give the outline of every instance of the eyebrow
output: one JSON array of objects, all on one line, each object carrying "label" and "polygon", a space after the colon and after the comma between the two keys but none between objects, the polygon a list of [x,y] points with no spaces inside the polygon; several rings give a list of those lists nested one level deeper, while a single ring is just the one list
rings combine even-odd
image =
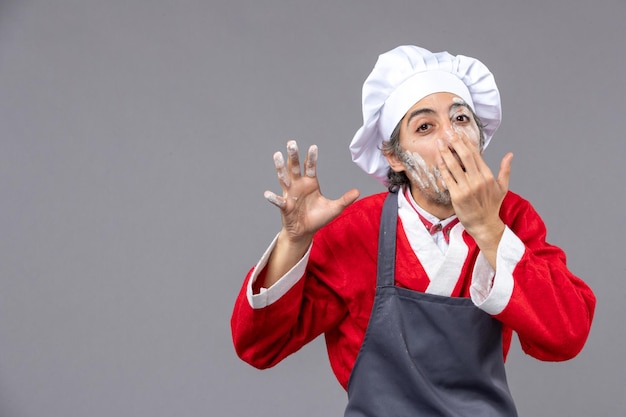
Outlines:
[{"label": "eyebrow", "polygon": [[419,115],[424,114],[432,114],[436,112],[432,109],[428,108],[420,108],[422,109],[417,109],[410,113],[410,114],[407,120],[406,125],[408,126],[413,118]]},{"label": "eyebrow", "polygon": [[471,109],[469,105],[467,103],[463,102],[464,103],[453,103],[450,107],[450,112],[454,111],[455,110],[459,107],[463,107],[471,111]]}]

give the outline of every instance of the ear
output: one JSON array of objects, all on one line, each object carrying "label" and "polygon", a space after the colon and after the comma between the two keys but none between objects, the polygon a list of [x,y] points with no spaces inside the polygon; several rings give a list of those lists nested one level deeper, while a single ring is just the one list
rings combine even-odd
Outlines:
[{"label": "ear", "polygon": [[387,160],[389,165],[393,171],[397,172],[401,172],[406,170],[404,165],[396,155],[392,153],[384,155]]}]

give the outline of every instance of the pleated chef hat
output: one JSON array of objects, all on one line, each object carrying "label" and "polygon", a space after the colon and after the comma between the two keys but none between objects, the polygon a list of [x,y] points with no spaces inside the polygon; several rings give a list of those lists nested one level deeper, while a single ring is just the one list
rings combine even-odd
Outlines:
[{"label": "pleated chef hat", "polygon": [[353,162],[386,185],[388,164],[381,150],[382,140],[389,140],[394,128],[412,106],[424,97],[437,92],[448,92],[459,96],[473,109],[484,125],[485,148],[501,123],[501,109],[500,96],[493,76],[486,66],[476,59],[460,55],[454,56],[446,52],[433,53],[423,48],[415,46],[405,45],[396,48],[379,56],[374,68],[363,85],[362,98],[363,125],[356,133],[350,145]]}]

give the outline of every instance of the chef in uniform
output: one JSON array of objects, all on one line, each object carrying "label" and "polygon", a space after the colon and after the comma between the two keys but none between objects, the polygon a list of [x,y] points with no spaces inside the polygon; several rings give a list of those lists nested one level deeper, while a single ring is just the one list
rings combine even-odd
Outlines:
[{"label": "chef in uniform", "polygon": [[335,201],[322,196],[316,176],[317,146],[310,146],[301,168],[297,143],[288,142],[286,160],[279,151],[274,155],[282,196],[266,190],[265,197],[280,209],[283,227],[256,265],[248,273],[235,304],[231,321],[234,347],[241,358],[257,368],[269,368],[324,333],[331,366],[339,382],[347,391],[346,417],[439,416],[517,416],[507,384],[504,363],[515,331],[525,352],[542,361],[563,361],[578,355],[589,334],[596,301],[591,289],[568,269],[563,250],[546,242],[546,226],[529,202],[508,189],[512,154],[505,155],[495,176],[481,157],[501,121],[501,102],[495,79],[486,66],[474,58],[405,45],[381,54],[363,86],[363,124],[349,144],[354,163],[388,187],[388,191],[359,199],[359,192],[352,189]]}]

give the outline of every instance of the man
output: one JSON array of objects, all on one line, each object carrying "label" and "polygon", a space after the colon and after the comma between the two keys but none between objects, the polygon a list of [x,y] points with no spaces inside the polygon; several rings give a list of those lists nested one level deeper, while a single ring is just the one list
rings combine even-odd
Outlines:
[{"label": "man", "polygon": [[480,157],[501,122],[500,96],[492,74],[478,59],[429,51],[415,46],[401,46],[381,55],[363,87],[363,125],[357,132],[350,146],[354,162],[388,186],[389,191],[356,201],[360,193],[353,189],[334,202],[321,195],[316,176],[317,147],[310,147],[301,170],[296,142],[288,142],[286,164],[281,153],[273,155],[283,196],[267,191],[264,196],[281,210],[283,228],[255,267],[249,272],[236,302],[231,322],[235,349],[242,359],[259,368],[271,367],[319,335],[325,334],[330,362],[336,377],[349,394],[345,416],[517,416],[506,382],[504,362],[515,330],[526,353],[540,360],[561,361],[574,357],[582,349],[590,329],[596,301],[590,288],[568,270],[562,250],[545,242],[546,228],[529,202],[508,190],[512,153],[503,158],[496,177]]}]

